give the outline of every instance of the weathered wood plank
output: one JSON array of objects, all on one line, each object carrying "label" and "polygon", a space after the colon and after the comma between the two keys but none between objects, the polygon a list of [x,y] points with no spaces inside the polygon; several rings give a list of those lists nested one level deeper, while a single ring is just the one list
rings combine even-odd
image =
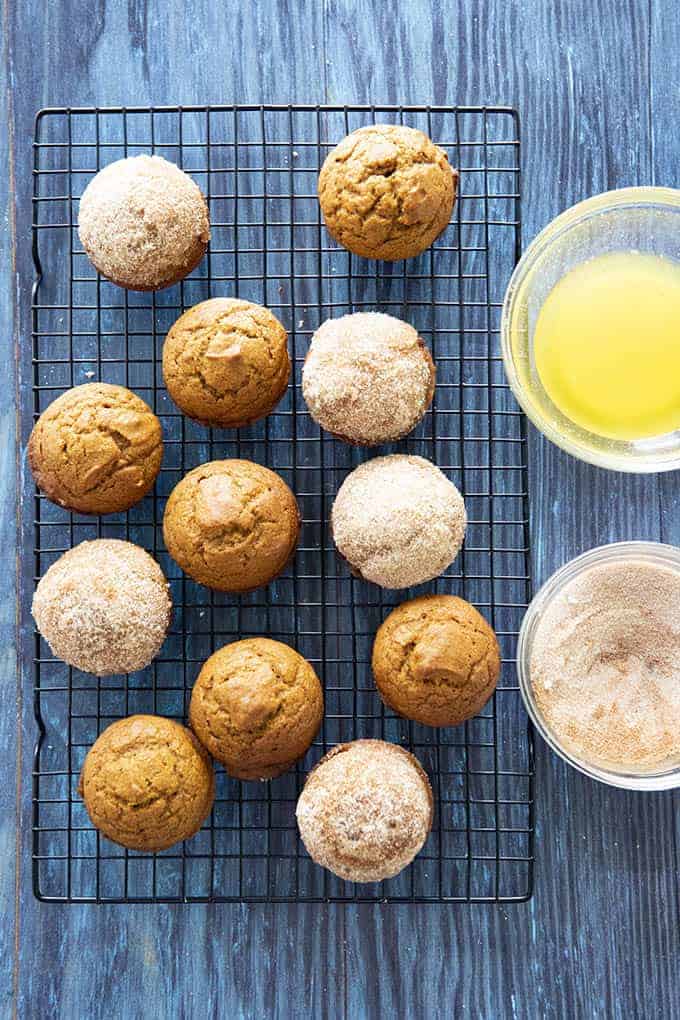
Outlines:
[{"label": "weathered wood plank", "polygon": [[[680,22],[677,9],[672,0],[651,0],[650,59],[651,68],[650,83],[651,145],[652,161],[650,181],[656,185],[680,188],[680,165],[677,134],[671,126],[672,110],[677,109],[680,102]],[[680,546],[680,471],[662,477],[660,484],[660,495],[658,508],[662,541]],[[680,792],[676,791],[673,799],[675,810],[675,862],[676,876],[680,876]],[[675,911],[680,915],[680,885],[676,885]],[[676,960],[680,958],[680,938],[676,937]]]},{"label": "weathered wood plank", "polygon": [[18,775],[17,767],[18,717],[21,693],[16,681],[17,665],[15,640],[17,605],[15,580],[17,540],[14,498],[16,474],[14,384],[15,348],[14,314],[15,308],[14,265],[14,169],[12,163],[12,114],[7,63],[7,5],[3,5],[2,18],[4,46],[0,67],[0,207],[2,214],[0,234],[0,340],[5,366],[5,395],[0,407],[0,544],[6,559],[4,594],[0,604],[0,771],[2,779],[0,786],[0,901],[2,905],[2,922],[0,926],[0,1017],[11,1015],[15,982],[14,949],[17,903],[16,862]]}]

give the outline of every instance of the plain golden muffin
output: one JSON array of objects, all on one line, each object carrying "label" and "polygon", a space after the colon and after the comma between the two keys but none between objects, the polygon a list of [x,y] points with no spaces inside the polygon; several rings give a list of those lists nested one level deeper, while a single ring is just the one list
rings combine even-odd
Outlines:
[{"label": "plain golden muffin", "polygon": [[433,795],[427,775],[415,757],[401,747],[381,740],[364,739],[336,746],[310,771],[297,804],[296,815],[302,841],[313,860],[345,880],[356,882],[375,882],[395,876],[407,866],[421,850],[431,829],[433,816]]},{"label": "plain golden muffin", "polygon": [[163,524],[164,538],[169,554],[190,577],[209,588],[231,592],[245,592],[266,585],[283,570],[296,549],[300,526],[300,518],[296,498],[281,477],[272,471],[251,461],[234,459],[206,463],[189,472],[174,488],[167,502]]},{"label": "plain golden muffin", "polygon": [[203,302],[186,311],[170,329],[163,348],[163,372],[166,386],[173,400],[184,413],[203,424],[228,428],[244,426],[268,414],[280,400],[287,387],[291,368],[285,328],[268,309],[247,301],[230,298],[214,298]]},{"label": "plain golden muffin", "polygon": [[171,621],[172,605],[169,586],[159,565],[145,550],[130,542],[114,539],[99,539],[83,542],[66,552],[50,566],[39,582],[33,597],[32,612],[39,631],[48,644],[54,656],[79,669],[99,676],[123,674],[143,669],[156,657],[164,641]]},{"label": "plain golden muffin", "polygon": [[28,459],[37,486],[51,500],[61,506],[86,514],[105,514],[127,510],[142,499],[154,484],[162,463],[163,443],[160,421],[144,401],[125,387],[99,382],[78,385],[58,397],[42,414],[33,428],[28,445]]},{"label": "plain golden muffin", "polygon": [[388,706],[406,718],[436,727],[456,725],[478,714],[495,690],[501,667],[499,646],[493,629],[471,604],[460,598],[448,595],[426,595],[403,603],[391,612],[378,630],[373,648],[372,669],[380,695]]},{"label": "plain golden muffin", "polygon": [[215,759],[223,763],[228,773],[242,780],[263,780],[272,778],[284,772],[306,753],[320,727],[323,715],[323,695],[319,680],[310,663],[293,649],[277,641],[258,637],[233,642],[215,652],[204,664],[194,685],[190,706],[190,724],[201,742]]},{"label": "plain golden muffin", "polygon": [[170,719],[152,715],[134,715],[115,722],[105,729],[88,752],[81,773],[78,789],[93,825],[112,841],[130,849],[149,852],[161,851],[194,835],[210,813],[214,799],[214,772],[209,757],[191,731]]},{"label": "plain golden muffin", "polygon": [[124,288],[142,291],[153,291],[167,287],[181,280],[197,266],[206,250],[211,236],[207,203],[195,182],[175,164],[157,156],[139,155],[114,162],[100,170],[87,186],[80,200],[78,228],[80,240],[90,260],[101,275]]},{"label": "plain golden muffin", "polygon": [[318,185],[319,199],[327,229],[340,244],[356,254],[370,259],[397,260],[415,256],[426,250],[448,225],[457,192],[458,173],[450,167],[446,153],[419,130],[404,126],[376,124],[355,131],[346,137],[330,152],[321,169]]}]

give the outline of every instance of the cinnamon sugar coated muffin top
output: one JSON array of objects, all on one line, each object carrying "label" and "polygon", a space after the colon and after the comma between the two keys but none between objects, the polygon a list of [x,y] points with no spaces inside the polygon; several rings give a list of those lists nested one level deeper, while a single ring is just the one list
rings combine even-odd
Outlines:
[{"label": "cinnamon sugar coated muffin top", "polygon": [[338,491],[332,510],[331,521],[333,537],[338,550],[356,574],[385,588],[397,589],[419,584],[437,577],[453,562],[463,542],[467,521],[463,498],[458,490],[432,462],[417,456],[395,454],[366,461],[349,474]]},{"label": "cinnamon sugar coated muffin top", "polygon": [[98,382],[93,382],[71,388],[51,403],[36,422],[28,442],[28,458],[37,487],[58,505],[83,513],[104,514],[126,510],[141,500],[153,485],[161,466],[163,451],[162,431],[159,419],[142,399],[125,387]]},{"label": "cinnamon sugar coated muffin top", "polygon": [[81,773],[79,790],[92,823],[109,839],[129,849],[150,852],[158,852],[192,836],[198,831],[212,808],[215,784],[213,768],[207,754],[191,731],[173,720],[153,715],[133,715],[113,723],[103,731],[87,754]]},{"label": "cinnamon sugar coated muffin top", "polygon": [[172,605],[168,584],[159,565],[146,551],[130,542],[114,539],[99,539],[83,542],[66,552],[48,569],[39,582],[33,598],[32,611],[38,629],[56,657],[81,670],[101,676],[127,673],[145,668],[158,654],[170,624]]},{"label": "cinnamon sugar coated muffin top", "polygon": [[433,817],[433,795],[427,775],[415,757],[401,747],[381,740],[365,739],[335,746],[308,775],[297,805],[296,815],[302,841],[313,860],[345,880],[356,882],[375,882],[395,876],[412,861],[422,848],[431,829]]},{"label": "cinnamon sugar coated muffin top", "polygon": [[400,319],[378,312],[351,314],[325,321],[314,334],[303,368],[302,391],[312,416],[323,428],[345,440],[358,445],[374,445],[397,440],[411,431],[424,415],[434,392],[435,369],[430,354],[414,328]]},{"label": "cinnamon sugar coated muffin top", "polygon": [[412,257],[426,250],[448,225],[457,190],[458,174],[449,164],[447,154],[418,129],[397,125],[375,124],[358,129],[344,138],[327,156],[320,173],[318,187],[319,198],[327,229],[340,244],[358,255],[372,259],[397,260]]},{"label": "cinnamon sugar coated muffin top", "polygon": [[141,291],[161,289],[181,280],[195,268],[205,253],[210,237],[209,215],[205,200],[195,182],[174,164],[158,156],[141,155],[116,161],[101,169],[87,186],[80,200],[78,226],[80,240],[88,256],[101,275],[122,287]]},{"label": "cinnamon sugar coated muffin top", "polygon": [[163,347],[163,375],[169,394],[184,413],[204,424],[228,428],[244,426],[268,414],[280,400],[287,387],[291,367],[286,332],[279,320],[266,308],[248,301],[232,298],[214,298],[202,302],[186,311],[171,327]]},{"label": "cinnamon sugar coated muffin top", "polygon": [[190,706],[190,724],[203,744],[216,759],[223,763],[229,774],[244,780],[270,779],[284,772],[306,753],[321,724],[323,713],[323,695],[319,680],[311,664],[294,649],[283,643],[260,636],[233,642],[216,651],[204,664],[193,688]]}]

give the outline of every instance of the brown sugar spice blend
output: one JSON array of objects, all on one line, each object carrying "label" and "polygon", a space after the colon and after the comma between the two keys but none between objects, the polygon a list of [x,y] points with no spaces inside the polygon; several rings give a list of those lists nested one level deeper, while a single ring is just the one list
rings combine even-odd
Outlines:
[{"label": "brown sugar spice blend", "polygon": [[665,567],[633,559],[629,561],[597,565],[571,581],[547,608],[536,630],[530,667],[531,681],[538,707],[547,724],[561,742],[578,757],[609,767],[638,771],[651,770],[680,760],[680,575]]}]

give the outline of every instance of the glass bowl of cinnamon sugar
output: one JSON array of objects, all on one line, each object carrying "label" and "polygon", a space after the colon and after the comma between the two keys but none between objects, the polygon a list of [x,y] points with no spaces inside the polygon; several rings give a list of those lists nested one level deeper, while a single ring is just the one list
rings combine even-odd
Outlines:
[{"label": "glass bowl of cinnamon sugar", "polygon": [[550,748],[577,770],[608,785],[635,790],[660,790],[680,787],[680,548],[655,542],[627,541],[594,548],[565,564],[537,592],[525,615],[518,639],[517,661],[520,690],[530,719]]}]

